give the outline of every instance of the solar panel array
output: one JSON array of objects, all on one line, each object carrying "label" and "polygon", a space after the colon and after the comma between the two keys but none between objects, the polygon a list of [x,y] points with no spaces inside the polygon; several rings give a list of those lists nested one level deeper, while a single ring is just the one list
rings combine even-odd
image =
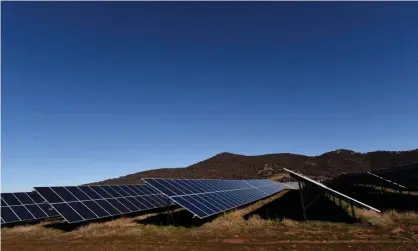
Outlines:
[{"label": "solar panel array", "polygon": [[162,195],[156,190],[146,184],[144,185],[105,185],[83,186],[42,187],[35,187],[35,190],[69,223],[74,223],[115,216],[126,214],[135,213],[146,210],[169,206],[170,202],[168,198]]},{"label": "solar panel array", "polygon": [[196,216],[201,219],[256,201],[262,199],[278,192],[286,188],[278,183],[267,180],[201,180],[179,179],[143,178],[145,182],[168,197],[175,202],[183,207]]},{"label": "solar panel array", "polygon": [[288,169],[284,168],[283,169],[291,174],[291,175],[299,180],[307,182],[327,191],[328,192],[354,203],[362,207],[367,208],[373,210],[377,212],[381,212],[379,210],[346,195],[328,187],[325,185],[319,182],[307,177]]},{"label": "solar panel array", "polygon": [[35,187],[35,192],[21,193],[1,193],[1,224],[25,222],[55,217],[60,217],[69,223],[74,223],[121,215],[170,206],[176,203],[188,210],[200,218],[205,218],[252,202],[269,196],[286,188],[277,183],[266,180],[185,180],[163,179],[143,179],[148,183],[141,185],[105,185],[83,186],[41,187]]},{"label": "solar panel array", "polygon": [[26,222],[44,219],[59,216],[56,211],[51,208],[52,207],[35,192],[20,192],[18,193],[1,193],[1,223],[4,224]]}]

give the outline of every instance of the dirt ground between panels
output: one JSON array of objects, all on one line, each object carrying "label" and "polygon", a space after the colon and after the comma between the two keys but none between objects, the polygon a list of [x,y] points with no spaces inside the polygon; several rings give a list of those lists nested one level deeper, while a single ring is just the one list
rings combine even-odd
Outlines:
[{"label": "dirt ground between panels", "polygon": [[[300,222],[297,217],[296,209],[278,210],[284,206],[279,203],[286,203],[288,208],[291,203],[289,198],[283,198],[286,194],[282,193],[244,208],[233,211],[203,222],[193,219],[187,211],[179,209],[174,211],[171,217],[164,213],[156,213],[127,218],[123,218],[75,226],[70,226],[51,221],[30,225],[3,228],[1,232],[1,250],[10,251],[30,251],[57,250],[61,251],[112,250],[165,250],[169,251],[190,250],[231,251],[240,250],[286,250],[298,251],[333,250],[398,251],[418,250],[418,214],[413,212],[400,212],[390,211],[380,214],[356,209],[360,221],[352,223],[349,216],[342,217],[341,209],[335,209],[337,212],[327,211],[328,214],[341,215],[340,220],[333,218],[326,219],[318,218],[311,214],[312,221]],[[323,210],[328,206],[332,208],[332,204],[318,204]],[[286,211],[293,211],[292,215]]]}]

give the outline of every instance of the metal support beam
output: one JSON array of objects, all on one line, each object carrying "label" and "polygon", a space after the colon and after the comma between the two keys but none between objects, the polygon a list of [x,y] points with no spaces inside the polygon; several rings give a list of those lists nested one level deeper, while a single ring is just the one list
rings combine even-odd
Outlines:
[{"label": "metal support beam", "polygon": [[171,223],[170,222],[174,224],[175,224],[173,217],[171,205],[171,201],[168,197],[167,200],[167,208],[168,206],[167,215],[167,223]]},{"label": "metal support beam", "polygon": [[300,196],[301,203],[303,216],[303,217],[306,222],[307,218],[305,206],[303,194],[303,185],[302,187],[303,183],[299,181],[298,181]]},{"label": "metal support beam", "polygon": [[353,203],[350,203],[351,209],[351,211],[352,217],[356,217],[356,216],[354,208]]},{"label": "metal support beam", "polygon": [[326,192],[321,192],[313,199],[312,199],[310,203],[306,206],[306,211],[314,202],[318,201],[316,200],[318,199]]}]

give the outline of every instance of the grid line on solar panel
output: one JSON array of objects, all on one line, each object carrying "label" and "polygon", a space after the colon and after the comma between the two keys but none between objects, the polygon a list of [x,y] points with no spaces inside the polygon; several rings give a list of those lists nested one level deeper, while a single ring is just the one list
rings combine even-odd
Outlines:
[{"label": "grid line on solar panel", "polygon": [[[201,186],[206,189],[200,189],[196,188],[196,184],[188,183],[192,180],[185,179],[164,179],[160,178],[150,179],[146,178],[144,179],[147,183],[151,184],[154,182],[158,183],[161,185],[165,185],[166,192],[171,194],[175,196],[183,195],[183,192],[174,192],[179,190],[179,186],[186,190],[186,194],[191,194],[191,193],[195,194],[213,192],[221,191],[238,190],[249,188],[269,186],[274,185],[278,185],[279,183],[274,182],[266,180],[260,180],[264,183],[258,185],[254,184],[250,184],[247,180],[237,181],[240,182],[244,182],[245,185],[241,187],[227,187],[223,186],[218,182],[215,186],[209,182],[197,184],[197,186]],[[210,181],[221,181],[224,183],[229,181],[227,180],[207,180]],[[174,183],[177,187],[176,190],[172,189]],[[196,180],[198,181],[193,180],[193,181],[198,182],[204,180]],[[213,188],[217,186],[221,188]],[[237,180],[232,180],[235,181]]]},{"label": "grid line on solar panel", "polygon": [[205,218],[234,208],[242,206],[261,199],[283,190],[283,188],[279,183],[268,180],[217,180],[213,179],[209,180],[198,179],[200,180],[182,179],[143,178],[145,182],[162,193],[166,195],[175,202],[194,214],[196,216],[200,218]]},{"label": "grid line on solar panel", "polygon": [[56,216],[50,212],[45,211],[45,206],[47,203],[34,196],[32,192],[20,192],[18,193],[1,193],[1,200],[2,203],[1,208],[1,212],[4,224],[23,222],[27,221],[40,220]]},{"label": "grid line on solar panel", "polygon": [[[195,198],[193,203],[189,198],[194,195],[188,196],[180,196],[173,199],[175,202],[184,207],[200,218],[205,218],[242,206],[263,198],[267,195],[259,195],[248,200],[242,200],[242,199],[230,201],[221,198],[234,198],[231,196],[236,196],[236,194],[228,194],[225,192],[216,192],[216,197],[221,199],[222,202],[217,201],[220,203],[224,202],[228,205],[221,208],[218,211],[212,212],[206,209],[208,206],[207,202],[211,203],[210,199],[206,197],[199,198],[198,202]],[[238,190],[239,193],[244,190]],[[215,193],[210,194],[215,196]],[[208,194],[202,194],[205,195],[211,196]],[[256,189],[250,189],[253,191]],[[213,196],[211,199],[215,199]]]},{"label": "grid line on solar panel", "polygon": [[140,185],[94,185],[54,187],[38,187],[34,189],[51,204],[62,217],[69,223],[74,223],[89,220],[115,216],[143,211],[168,206],[165,202],[167,198],[157,191],[151,188],[146,184]]},{"label": "grid line on solar panel", "polygon": [[[186,194],[189,195],[196,195],[207,194],[218,193],[224,191],[240,191],[254,189],[260,189],[264,187],[270,187],[274,185],[264,185],[266,186],[255,187],[245,188],[235,189],[227,190],[223,190],[207,192],[194,193]],[[185,195],[177,195],[169,197],[174,198],[183,196]],[[262,190],[259,190],[262,192],[268,194],[268,193]]]},{"label": "grid line on solar panel", "polygon": [[[187,194],[200,194],[213,192],[226,191],[240,190],[245,189],[256,188],[257,186],[250,184],[244,180],[208,180],[208,182],[201,182],[202,180],[178,179],[170,179],[154,178],[152,179],[148,178],[144,178],[143,180],[166,195],[171,197],[184,195]],[[269,186],[277,184],[277,183],[269,181],[257,187]],[[231,181],[235,184],[230,185],[226,184]],[[190,183],[190,181],[197,182],[194,184]],[[215,184],[211,183],[211,181],[215,181]]]}]

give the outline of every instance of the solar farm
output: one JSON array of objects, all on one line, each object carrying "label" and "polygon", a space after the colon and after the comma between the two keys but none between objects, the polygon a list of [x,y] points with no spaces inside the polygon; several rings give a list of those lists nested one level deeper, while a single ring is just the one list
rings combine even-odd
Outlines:
[{"label": "solar farm", "polygon": [[[10,238],[28,238],[39,245],[45,240],[54,243],[49,245],[63,245],[82,239],[86,241],[79,249],[84,251],[90,239],[103,241],[103,246],[110,237],[112,243],[119,240],[127,250],[137,250],[135,245],[144,245],[151,241],[163,250],[177,250],[176,243],[180,240],[187,239],[182,245],[189,247],[204,240],[201,244],[203,250],[210,248],[208,239],[223,239],[232,248],[242,248],[265,238],[266,243],[282,242],[284,249],[292,247],[285,243],[283,233],[299,233],[292,237],[295,243],[302,242],[312,243],[319,238],[329,241],[344,249],[356,238],[355,234],[347,234],[346,231],[367,233],[369,239],[362,239],[357,245],[361,249],[373,242],[395,244],[381,247],[390,250],[407,250],[417,246],[418,242],[418,196],[417,192],[418,176],[418,163],[404,166],[370,172],[342,174],[332,179],[320,181],[285,167],[282,171],[289,176],[289,181],[277,181],[266,179],[232,180],[216,179],[193,179],[143,178],[141,184],[35,187],[31,192],[1,193],[1,210],[2,244],[7,246]],[[385,204],[386,193],[395,198],[395,204],[390,201]],[[369,200],[367,196],[371,197],[379,195],[380,200]],[[403,240],[403,244],[399,247],[397,237]],[[337,234],[343,227],[345,234]],[[320,249],[334,250],[327,246]],[[78,250],[75,246],[71,245],[71,250]],[[10,246],[10,250],[24,250],[18,249]],[[107,250],[103,247],[98,250]]]},{"label": "solar farm", "polygon": [[19,223],[42,220],[50,217],[61,218],[64,222],[71,224],[136,213],[161,208],[165,208],[175,205],[179,205],[200,219],[206,218],[259,200],[280,192],[286,187],[279,183],[267,180],[193,180],[171,179],[144,179],[145,184],[133,185],[105,185],[83,186],[41,187],[35,187],[33,192],[27,193],[1,193],[1,220],[2,226]]}]

